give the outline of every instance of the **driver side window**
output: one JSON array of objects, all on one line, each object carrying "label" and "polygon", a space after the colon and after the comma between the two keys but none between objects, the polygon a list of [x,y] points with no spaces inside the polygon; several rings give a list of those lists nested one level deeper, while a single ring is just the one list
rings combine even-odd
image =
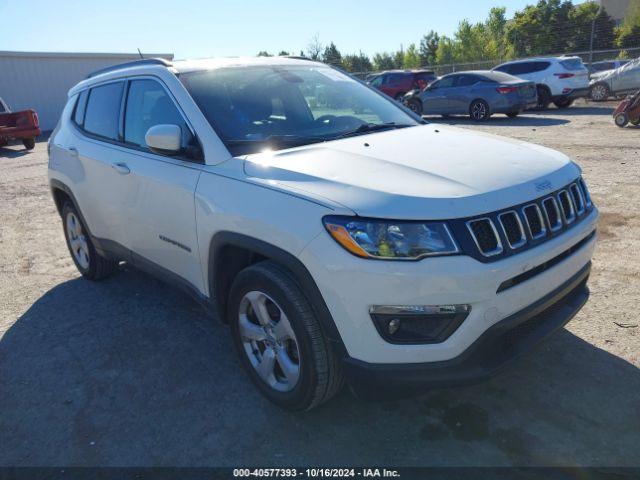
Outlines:
[{"label": "driver side window", "polygon": [[145,136],[149,128],[161,124],[171,124],[180,126],[182,134],[182,146],[188,146],[192,140],[192,135],[183,118],[172,100],[161,85],[156,80],[132,80],[128,89],[124,128],[124,139],[126,143],[143,148],[147,148]]}]

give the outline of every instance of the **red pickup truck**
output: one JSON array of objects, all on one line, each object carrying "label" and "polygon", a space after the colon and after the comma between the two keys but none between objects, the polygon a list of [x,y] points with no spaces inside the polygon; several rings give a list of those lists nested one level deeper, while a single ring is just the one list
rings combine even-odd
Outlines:
[{"label": "red pickup truck", "polygon": [[36,137],[41,134],[37,113],[32,109],[25,110],[17,112],[11,112],[6,103],[0,97],[0,147],[5,145],[12,140],[21,140],[25,148],[29,150],[34,149]]}]

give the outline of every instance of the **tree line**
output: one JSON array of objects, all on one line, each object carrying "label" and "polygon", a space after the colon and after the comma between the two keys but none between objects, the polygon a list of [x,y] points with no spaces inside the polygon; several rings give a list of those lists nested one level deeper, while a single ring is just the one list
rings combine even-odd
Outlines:
[{"label": "tree line", "polygon": [[[465,19],[460,22],[456,31],[451,37],[432,30],[421,37],[420,41],[394,51],[377,52],[371,58],[362,52],[342,54],[333,42],[323,46],[317,34],[311,39],[305,51],[299,51],[301,56],[324,62],[351,72],[361,72],[405,68],[434,67],[441,65],[490,61],[498,62],[514,58],[590,50],[621,49],[640,47],[640,0],[630,0],[627,15],[619,26],[600,4],[592,1],[574,5],[571,0],[540,0],[534,5],[530,5],[515,13],[513,19],[506,19],[506,7],[492,7],[485,21],[472,23]],[[258,56],[271,56],[267,51],[261,51]],[[281,51],[278,55],[290,55],[288,51]]]}]

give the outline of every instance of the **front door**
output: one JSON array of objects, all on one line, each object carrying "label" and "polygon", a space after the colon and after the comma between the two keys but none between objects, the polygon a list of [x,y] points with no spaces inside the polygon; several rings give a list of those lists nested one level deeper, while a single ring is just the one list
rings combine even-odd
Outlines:
[{"label": "front door", "polygon": [[161,124],[177,125],[182,129],[184,147],[194,143],[195,136],[166,88],[158,80],[147,78],[130,80],[128,85],[124,119],[124,141],[129,152],[125,163],[130,170],[134,185],[128,210],[129,221],[127,227],[134,263],[142,267],[160,267],[167,273],[176,275],[201,291],[204,287],[199,258],[195,217],[195,191],[201,171],[201,164],[193,162],[184,156],[165,156],[150,152],[145,141],[145,134],[150,127]]}]

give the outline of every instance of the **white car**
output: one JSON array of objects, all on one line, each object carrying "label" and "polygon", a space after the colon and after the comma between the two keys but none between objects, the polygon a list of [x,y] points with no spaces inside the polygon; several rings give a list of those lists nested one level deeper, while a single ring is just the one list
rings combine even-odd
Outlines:
[{"label": "white car", "polygon": [[228,324],[244,367],[259,389],[272,401],[287,409],[310,409],[333,396],[347,380],[356,392],[393,393],[473,381],[490,375],[564,325],[585,303],[598,214],[576,164],[559,152],[524,142],[423,122],[404,107],[348,75],[321,63],[291,58],[250,58],[167,62],[149,59],[106,69],[72,87],[58,126],[50,137],[49,179],[72,259],[83,276],[94,281],[114,272],[122,260],[184,288]]},{"label": "white car", "polygon": [[552,101],[559,108],[569,107],[575,99],[589,96],[589,73],[580,57],[550,57],[546,58],[536,58],[506,62],[492,69],[503,72],[537,83],[538,108],[546,109]]}]

